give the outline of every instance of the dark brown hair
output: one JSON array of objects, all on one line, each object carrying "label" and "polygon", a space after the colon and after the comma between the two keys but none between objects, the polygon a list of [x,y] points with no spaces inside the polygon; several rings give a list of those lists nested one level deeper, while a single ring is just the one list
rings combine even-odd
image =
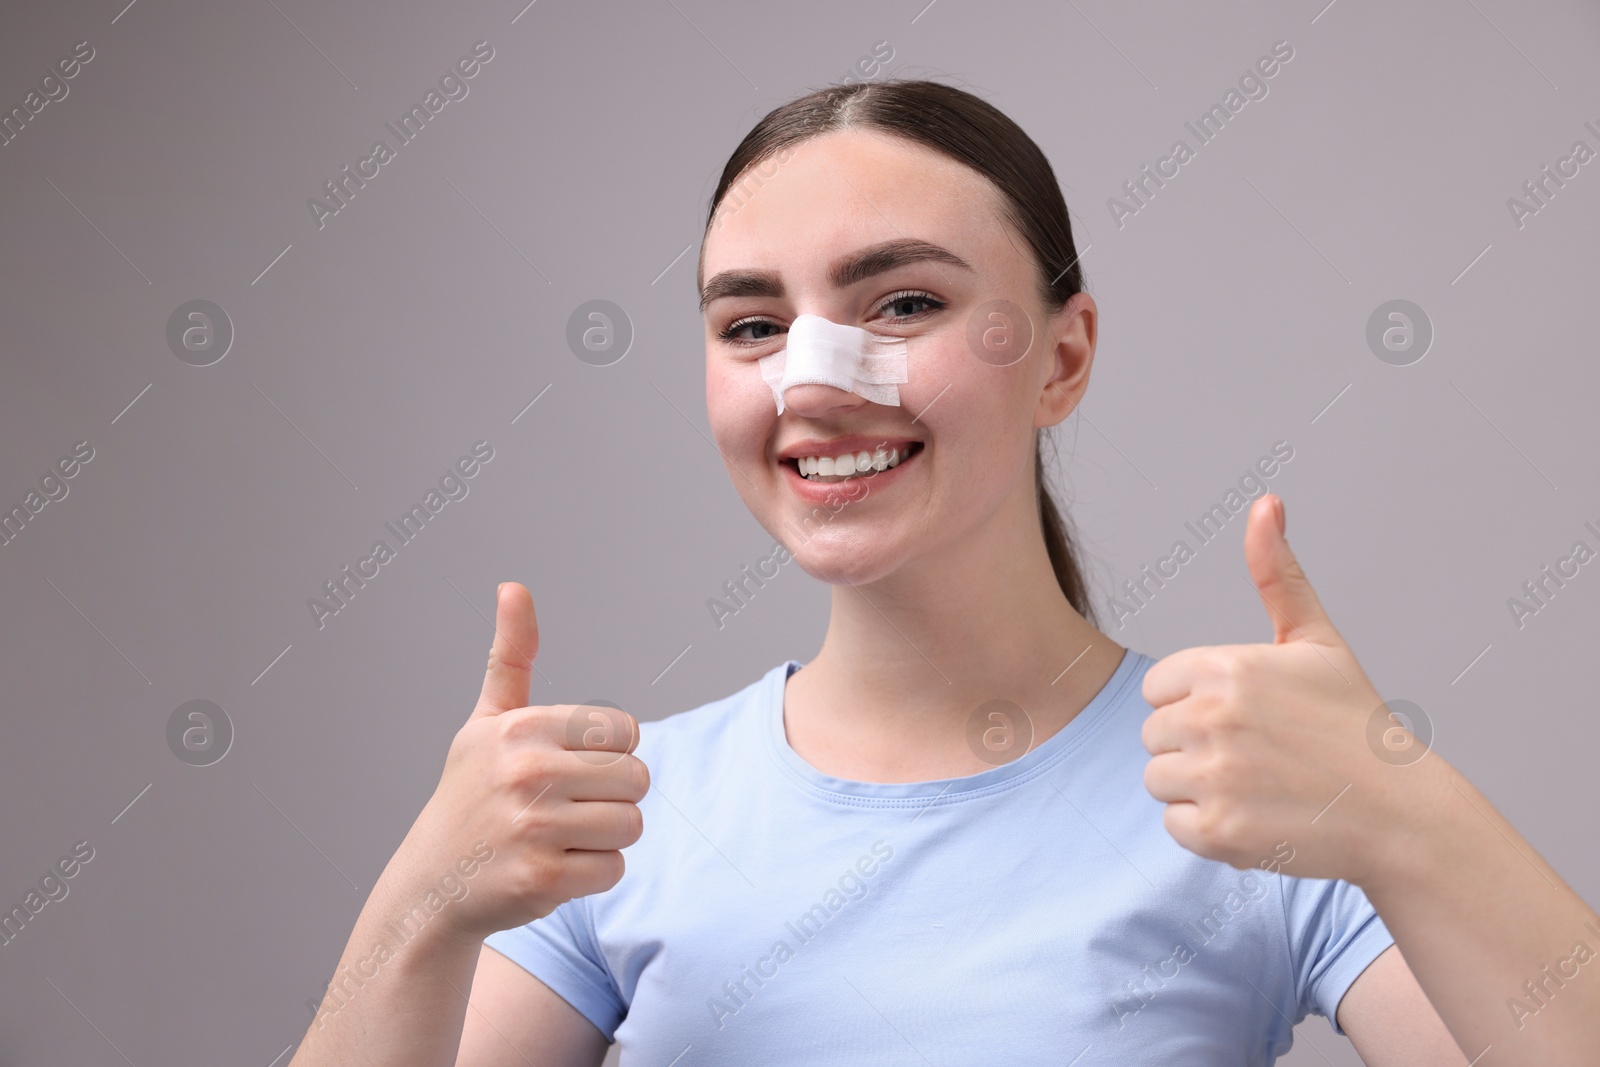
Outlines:
[{"label": "dark brown hair", "polygon": [[[718,208],[742,174],[789,147],[820,134],[850,128],[878,130],[925,146],[963,163],[991,181],[1002,195],[1005,221],[1026,240],[1037,266],[1038,295],[1047,312],[1055,312],[1084,287],[1066,205],[1049,161],[1034,141],[1004,113],[980,98],[961,89],[928,80],[892,79],[883,81],[833,85],[803,95],[767,113],[742,140],[728,160],[709,205],[705,230],[708,234]],[[1034,465],[1038,507],[1044,541],[1057,582],[1072,607],[1094,625],[1096,621],[1088,589],[1076,557],[1069,523],[1047,487],[1041,453],[1044,430],[1036,438]]]}]

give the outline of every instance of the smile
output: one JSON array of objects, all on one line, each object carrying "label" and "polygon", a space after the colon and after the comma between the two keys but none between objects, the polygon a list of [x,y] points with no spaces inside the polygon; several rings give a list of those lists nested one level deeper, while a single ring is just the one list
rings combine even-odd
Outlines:
[{"label": "smile", "polygon": [[903,448],[880,448],[844,453],[836,456],[818,455],[804,456],[784,461],[795,469],[809,482],[832,483],[893,468],[922,448],[921,442],[913,442]]},{"label": "smile", "polygon": [[[833,504],[842,494],[852,500],[860,500],[864,491],[875,495],[890,491],[893,485],[910,476],[905,472],[920,469],[922,454],[927,450],[923,442],[903,442],[893,448],[883,448],[883,469],[876,468],[877,448],[869,449],[867,470],[856,469],[843,475],[837,473],[840,464],[845,461],[846,452],[833,457],[811,456],[789,457],[778,460],[785,481],[796,496],[807,505]],[[823,458],[833,461],[835,473],[828,475],[820,473]],[[859,468],[861,451],[849,453],[851,466]],[[810,467],[815,460],[817,473],[802,474],[802,464]],[[896,453],[893,465],[889,463],[891,451]]]}]

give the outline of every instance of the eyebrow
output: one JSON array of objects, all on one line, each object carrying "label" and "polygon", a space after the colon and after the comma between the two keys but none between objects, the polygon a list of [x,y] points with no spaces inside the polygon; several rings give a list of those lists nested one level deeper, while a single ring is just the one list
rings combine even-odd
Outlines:
[{"label": "eyebrow", "polygon": [[[948,264],[970,272],[975,269],[962,258],[942,247],[920,239],[904,238],[884,242],[840,257],[829,268],[829,278],[835,288],[847,288],[867,278],[912,263],[930,261]],[[780,276],[776,271],[750,270],[731,270],[717,274],[707,282],[701,294],[699,311],[703,314],[710,303],[718,298],[752,296],[780,298],[786,294]]]}]

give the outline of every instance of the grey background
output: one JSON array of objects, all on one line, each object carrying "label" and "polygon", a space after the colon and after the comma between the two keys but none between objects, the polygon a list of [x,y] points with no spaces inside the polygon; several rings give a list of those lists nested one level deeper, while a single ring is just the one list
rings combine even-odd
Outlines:
[{"label": "grey background", "polygon": [[[302,1034],[368,890],[431,790],[481,679],[495,582],[515,578],[534,590],[543,636],[535,703],[608,699],[649,720],[731,693],[783,658],[812,656],[827,624],[828,588],[790,567],[719,632],[704,601],[769,547],[709,444],[693,272],[708,198],[727,155],[759,115],[806,89],[841,79],[882,40],[894,49],[885,74],[947,77],[995,102],[1041,143],[1063,183],[1103,325],[1091,390],[1061,434],[1059,468],[1100,597],[1158,557],[1279,438],[1296,451],[1270,485],[1287,499],[1291,544],[1379,690],[1428,711],[1440,753],[1470,776],[1588,901],[1600,900],[1592,676],[1600,565],[1590,565],[1520,630],[1505,601],[1600,522],[1594,309],[1600,162],[1591,163],[1519,230],[1505,201],[1600,123],[1599,14],[1585,2],[1116,4],[716,3],[243,4],[117,0],[65,7],[9,3],[0,19],[0,106],[9,111],[81,39],[97,54],[1,155],[0,505],[10,509],[81,439],[96,455],[1,553],[0,902],[9,908],[80,839],[96,856],[0,956],[0,1064],[281,1064]],[[1242,518],[1114,636],[1156,657],[1189,645],[1271,640],[1242,561]],[[481,438],[495,458],[344,610],[319,630],[305,604]],[[1105,204],[1280,39],[1296,51],[1255,101],[1120,230]],[[495,50],[469,88],[319,231],[306,204],[481,39]],[[233,749],[211,767],[186,766],[166,746],[167,717],[194,698],[217,702],[234,723]],[[568,314],[592,298],[625,308],[636,337],[620,363],[591,367],[566,348]],[[1366,347],[1368,315],[1396,297],[1420,304],[1437,333],[1425,359],[1396,368]],[[193,298],[220,304],[237,332],[225,359],[194,368],[166,347],[167,318]],[[1357,1063],[1350,1047],[1312,1016],[1286,1063]]]}]

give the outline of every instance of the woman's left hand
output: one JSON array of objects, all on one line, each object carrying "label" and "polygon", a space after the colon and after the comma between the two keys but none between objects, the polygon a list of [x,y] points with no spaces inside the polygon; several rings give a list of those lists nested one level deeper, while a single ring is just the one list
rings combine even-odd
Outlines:
[{"label": "woman's left hand", "polygon": [[1154,710],[1143,724],[1141,739],[1152,756],[1143,776],[1147,790],[1166,806],[1162,822],[1177,842],[1194,853],[1241,868],[1268,866],[1284,842],[1294,851],[1286,873],[1308,878],[1336,878],[1360,885],[1389,862],[1385,852],[1398,822],[1431,792],[1424,784],[1440,758],[1424,759],[1427,730],[1420,741],[1394,718],[1328,617],[1282,534],[1282,501],[1270,493],[1252,504],[1244,546],[1249,571],[1274,626],[1274,643],[1191,647],[1158,660],[1145,675],[1141,693]]}]

